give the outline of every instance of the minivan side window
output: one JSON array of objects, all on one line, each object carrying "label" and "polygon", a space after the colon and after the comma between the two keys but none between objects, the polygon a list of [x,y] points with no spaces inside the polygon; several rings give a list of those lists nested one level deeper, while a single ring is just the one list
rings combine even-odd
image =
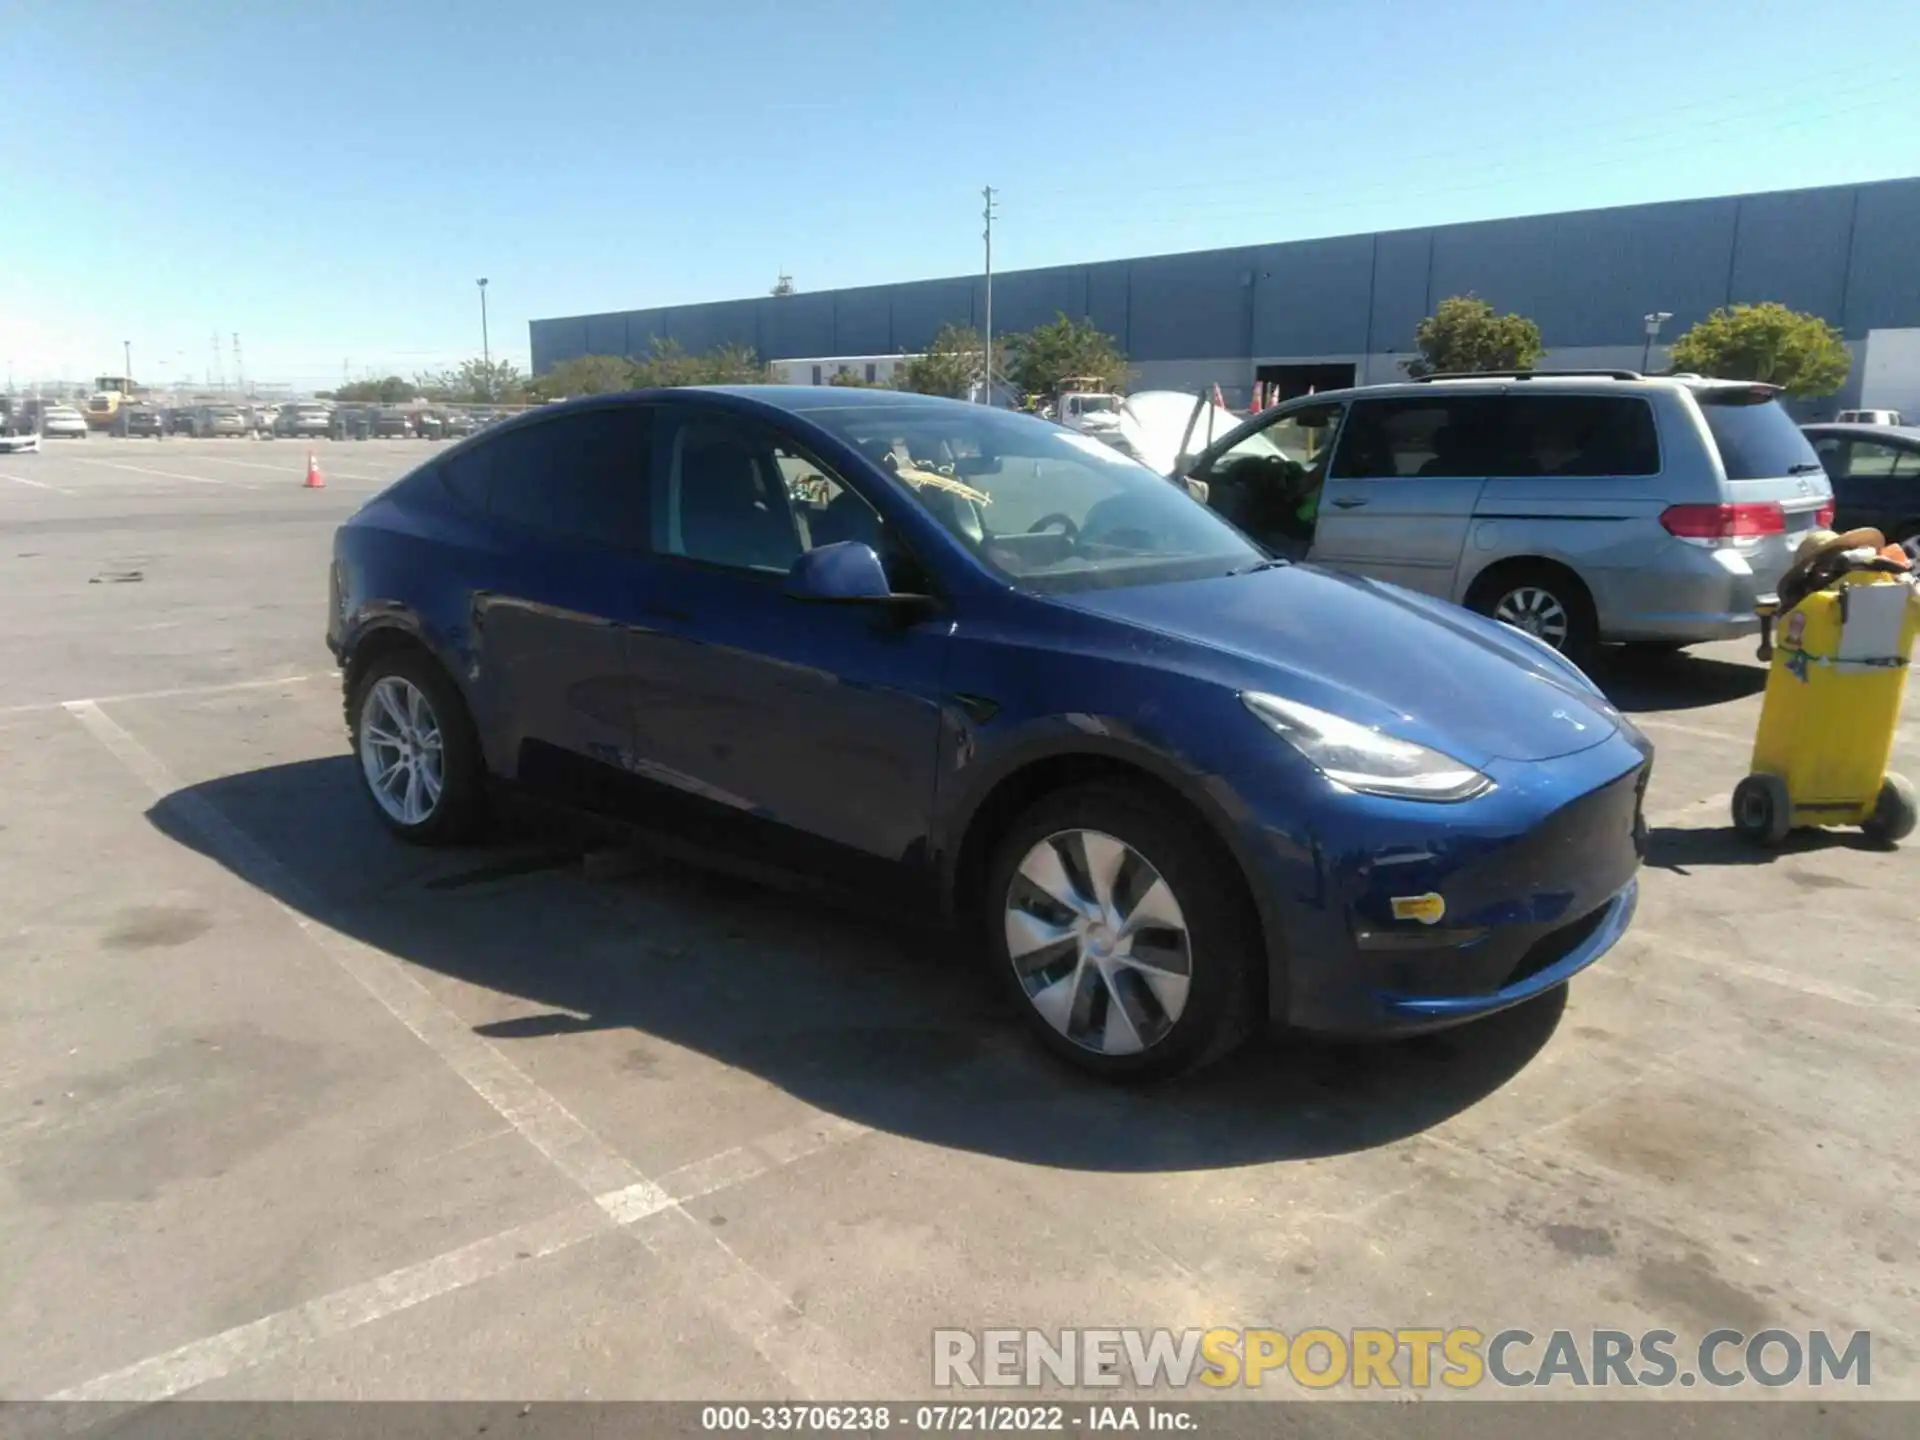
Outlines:
[{"label": "minivan side window", "polygon": [[651,410],[641,405],[587,410],[509,429],[448,457],[440,466],[443,484],[464,503],[510,525],[548,535],[606,545],[645,547],[650,509]]},{"label": "minivan side window", "polygon": [[1484,476],[1492,472],[1495,451],[1493,441],[1501,400],[1495,396],[1421,397],[1355,401],[1335,452],[1330,474],[1332,479],[1373,479]]},{"label": "minivan side window", "polygon": [[1644,400],[1633,396],[1558,395],[1511,396],[1512,413],[1507,418],[1514,443],[1506,447],[1506,463],[1494,473],[1509,476],[1651,476],[1660,472],[1660,453],[1651,406]]},{"label": "minivan side window", "polygon": [[1335,455],[1332,474],[1335,479],[1644,476],[1660,472],[1660,453],[1651,407],[1638,397],[1538,394],[1400,398],[1356,401]]}]

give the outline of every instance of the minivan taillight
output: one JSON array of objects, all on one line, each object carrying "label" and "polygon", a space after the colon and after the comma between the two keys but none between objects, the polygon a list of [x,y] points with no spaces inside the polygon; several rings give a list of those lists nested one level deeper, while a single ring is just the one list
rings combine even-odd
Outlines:
[{"label": "minivan taillight", "polygon": [[1836,510],[1834,501],[1830,500],[1820,507],[1816,513],[1816,522],[1818,527],[1822,529],[1831,529],[1836,516]]},{"label": "minivan taillight", "polygon": [[1669,533],[1679,538],[1708,540],[1749,538],[1786,533],[1786,521],[1783,507],[1777,502],[1753,502],[1734,504],[1685,504],[1669,506],[1660,516],[1660,522]]}]

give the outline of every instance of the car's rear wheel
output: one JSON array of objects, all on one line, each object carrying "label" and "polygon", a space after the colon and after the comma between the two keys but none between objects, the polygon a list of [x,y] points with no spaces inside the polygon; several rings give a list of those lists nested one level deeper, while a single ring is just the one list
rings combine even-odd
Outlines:
[{"label": "car's rear wheel", "polygon": [[1571,573],[1553,566],[1527,564],[1504,569],[1476,584],[1467,601],[1469,608],[1535,636],[1561,653],[1577,659],[1588,653],[1598,639],[1597,624],[1590,595]]},{"label": "car's rear wheel", "polygon": [[347,705],[351,737],[363,789],[383,824],[406,841],[425,845],[452,845],[475,838],[484,823],[486,804],[484,764],[472,725],[459,693],[431,658],[414,649],[392,651],[372,658],[357,677]]},{"label": "car's rear wheel", "polygon": [[986,884],[988,940],[993,962],[1037,1037],[1055,1053],[1103,1079],[1153,1078],[1193,1068],[1227,1053],[1248,1037],[1259,1019],[1259,933],[1236,877],[1198,821],[1146,789],[1100,781],[1043,798],[1010,826],[996,848]]}]

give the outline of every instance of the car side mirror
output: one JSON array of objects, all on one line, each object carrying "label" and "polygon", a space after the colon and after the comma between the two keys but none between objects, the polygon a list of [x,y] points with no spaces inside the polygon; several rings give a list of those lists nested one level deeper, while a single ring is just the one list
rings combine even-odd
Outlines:
[{"label": "car side mirror", "polygon": [[834,603],[871,603],[889,600],[892,592],[881,561],[874,548],[860,541],[842,541],[805,552],[791,565],[785,593],[798,600]]}]

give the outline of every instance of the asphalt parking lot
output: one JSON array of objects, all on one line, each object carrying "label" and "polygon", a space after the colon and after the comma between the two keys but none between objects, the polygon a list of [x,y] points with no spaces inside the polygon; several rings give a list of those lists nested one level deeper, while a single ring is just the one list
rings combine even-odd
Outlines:
[{"label": "asphalt parking lot", "polygon": [[[471,853],[416,853],[386,838],[354,790],[322,615],[332,527],[434,447],[426,442],[317,443],[326,489],[302,489],[306,443],[89,440],[0,461],[0,1247],[0,1398],[897,1398],[929,1395],[935,1327],[1474,1326],[1481,1329],[1872,1330],[1872,1395],[1920,1399],[1920,1194],[1918,844],[1883,853],[1840,831],[1759,856],[1726,831],[1726,795],[1744,771],[1763,675],[1745,641],[1600,672],[1658,745],[1643,905],[1629,939],[1566,992],[1468,1029],[1393,1047],[1269,1042],[1200,1077],[1151,1090],[1104,1089],[1052,1063],[943,939],[662,862],[585,866],[564,837],[536,832]],[[1920,719],[1907,719],[1895,765],[1920,777]],[[1340,1433],[1372,1431],[1378,1412],[1341,1406]]]}]

